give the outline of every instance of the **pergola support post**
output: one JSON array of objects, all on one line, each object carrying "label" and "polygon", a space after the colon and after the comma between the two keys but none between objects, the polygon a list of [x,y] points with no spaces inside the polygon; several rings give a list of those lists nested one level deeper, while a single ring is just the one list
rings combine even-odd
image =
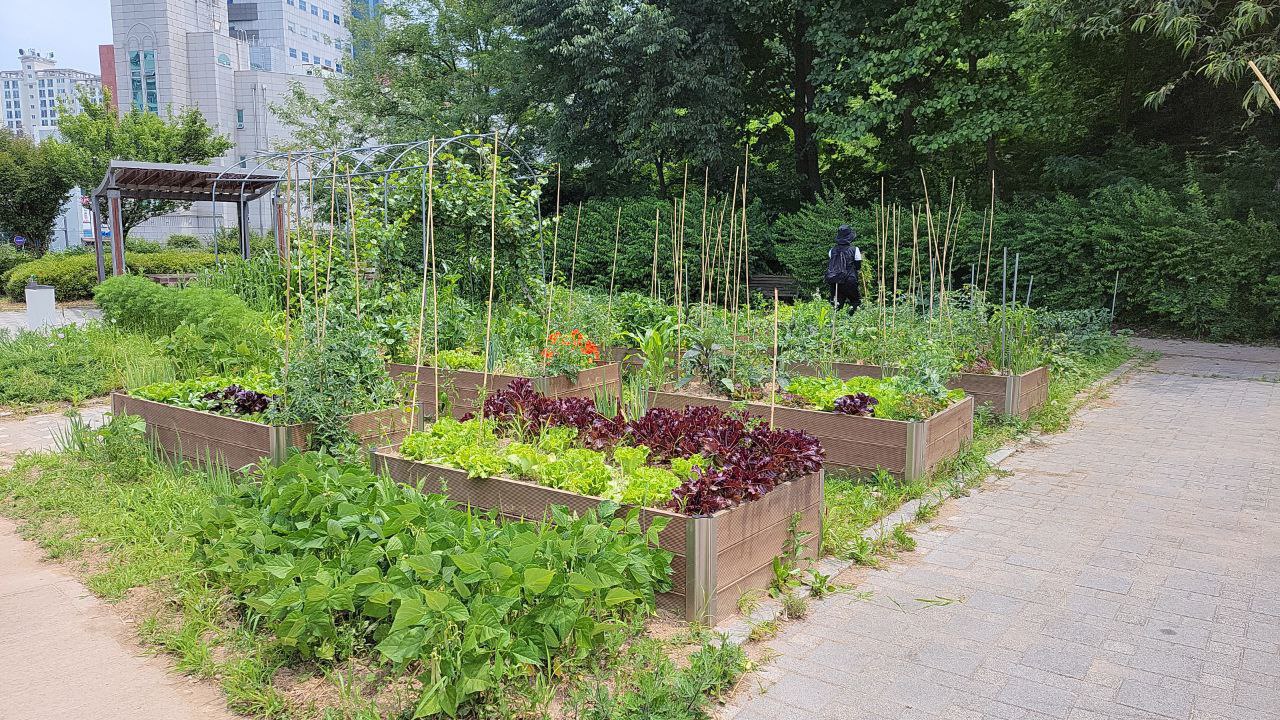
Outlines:
[{"label": "pergola support post", "polygon": [[101,230],[102,220],[99,196],[93,193],[90,197],[90,206],[93,236],[94,238],[96,267],[98,282],[104,282],[106,278],[105,269],[105,252]]},{"label": "pergola support post", "polygon": [[249,260],[251,256],[250,241],[248,222],[247,203],[242,199],[236,202],[237,212],[237,223],[239,235],[240,247],[240,252],[242,259]]},{"label": "pergola support post", "polygon": [[111,239],[112,249],[112,272],[114,276],[124,275],[126,271],[125,258],[125,241],[122,220],[122,201],[120,191],[115,189],[107,189],[108,210],[112,235]]}]

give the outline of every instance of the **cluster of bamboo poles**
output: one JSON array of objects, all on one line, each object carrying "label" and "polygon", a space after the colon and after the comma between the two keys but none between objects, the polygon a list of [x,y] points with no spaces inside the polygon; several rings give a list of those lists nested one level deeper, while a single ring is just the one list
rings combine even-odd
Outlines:
[{"label": "cluster of bamboo poles", "polygon": [[[662,206],[655,211],[649,292],[654,299],[670,299],[677,311],[677,328],[684,327],[692,304],[721,309],[732,324],[733,351],[738,341],[740,312],[750,324],[750,238],[747,209],[750,148],[748,144],[729,191],[718,198],[718,216],[711,202],[709,169],[704,169],[700,231],[695,242],[687,236],[689,168],[685,165],[683,185],[664,222]],[[882,340],[896,326],[898,301],[903,290],[929,318],[948,318],[958,243],[965,201],[957,198],[954,178],[944,212],[936,214],[926,178],[921,172],[923,202],[906,205],[887,201],[884,181],[873,217],[877,292]],[[435,139],[427,143],[428,157],[421,188],[423,271],[414,363],[421,367],[426,343],[428,291],[431,299],[431,353],[438,357],[440,329],[435,217]],[[486,301],[483,374],[486,387],[492,364],[496,264],[499,139],[495,132],[490,161],[490,216],[489,281]],[[983,215],[976,261],[971,265],[970,290],[985,296],[989,288],[995,221],[995,179],[992,175],[990,208]],[[545,322],[548,331],[552,328],[561,220],[561,178],[557,166],[555,208]],[[332,277],[339,183],[338,156],[334,153],[330,178],[330,211],[323,286],[329,288]],[[360,313],[360,272],[355,201],[350,173],[345,173],[346,219],[351,229],[351,270],[354,275],[356,312]],[[329,294],[322,295],[318,257],[312,259],[312,303],[318,311],[316,337],[323,344]],[[573,241],[568,274],[568,315],[572,317],[582,206],[579,202],[575,212]],[[294,290],[293,264],[285,262],[285,372],[287,374]],[[622,213],[620,205],[616,215],[608,299],[611,319],[615,296]],[[284,231],[291,247],[294,193],[287,192]],[[1009,303],[1006,248],[1002,282],[1002,307]],[[291,186],[300,182],[291,158],[285,180]],[[671,249],[671,276],[664,277],[662,252]],[[1012,302],[1017,302],[1018,255],[1014,257]],[[312,253],[317,246],[318,225],[313,221],[310,226]],[[774,291],[774,340],[776,357],[778,296]],[[909,262],[902,262],[909,226],[911,249]],[[438,362],[433,362],[435,386],[439,387]],[[298,278],[299,301],[304,290],[303,277]],[[677,332],[677,353],[681,352],[683,340]],[[836,324],[832,314],[832,343],[834,347]],[[413,407],[418,409],[415,381]],[[697,264],[687,261],[696,252]],[[927,311],[921,297],[927,293]]]}]

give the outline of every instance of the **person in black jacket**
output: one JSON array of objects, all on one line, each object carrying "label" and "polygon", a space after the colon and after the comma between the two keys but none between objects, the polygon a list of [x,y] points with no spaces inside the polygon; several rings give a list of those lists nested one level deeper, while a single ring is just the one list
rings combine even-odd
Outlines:
[{"label": "person in black jacket", "polygon": [[847,225],[841,225],[837,232],[835,244],[828,252],[828,266],[824,279],[831,290],[834,304],[838,308],[843,308],[854,311],[860,303],[860,292],[859,281],[862,256],[859,248],[852,244],[857,234]]}]

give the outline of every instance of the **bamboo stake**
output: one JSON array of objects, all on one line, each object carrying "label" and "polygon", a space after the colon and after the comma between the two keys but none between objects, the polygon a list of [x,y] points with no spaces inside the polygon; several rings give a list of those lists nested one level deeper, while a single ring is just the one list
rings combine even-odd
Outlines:
[{"label": "bamboo stake", "polygon": [[353,266],[355,295],[354,299],[358,318],[362,318],[362,309],[360,297],[360,288],[362,279],[360,271],[358,251],[357,228],[357,223],[354,212],[354,200],[351,181],[351,175],[349,171],[346,178],[349,220],[351,227],[351,244],[353,259]]},{"label": "bamboo stake", "polygon": [[991,179],[991,191],[990,220],[988,224],[988,239],[984,273],[983,292],[985,300],[990,276],[990,267],[991,253],[994,237],[995,213],[995,195],[996,189],[995,174],[992,170]]},{"label": "bamboo stake", "polygon": [[750,144],[749,140],[745,143],[744,154],[743,176],[741,207],[742,219],[741,240],[743,248],[745,288],[747,307],[746,311],[748,328],[750,325],[751,310],[750,303],[750,257],[747,210],[749,161],[750,153]]},{"label": "bamboo stake", "polygon": [[1260,69],[1253,60],[1249,60],[1247,65],[1254,73],[1269,96],[1278,108],[1280,108],[1280,98],[1268,80],[1264,76]]},{"label": "bamboo stake", "polygon": [[699,272],[700,288],[699,305],[705,305],[707,292],[706,284],[707,276],[708,253],[707,220],[709,184],[709,167],[705,167],[704,172],[704,186],[702,220],[702,226],[700,238],[700,268]]},{"label": "bamboo stake", "polygon": [[496,215],[497,175],[499,144],[499,133],[495,130],[494,134],[493,157],[491,180],[491,247],[489,287],[487,302],[484,365],[484,370],[482,378],[482,388],[487,390],[490,371],[493,303],[495,284],[496,260]]},{"label": "bamboo stake", "polygon": [[551,331],[551,320],[555,280],[558,267],[558,233],[562,218],[560,209],[561,187],[561,164],[556,163],[557,175],[555,210],[555,221],[553,231],[553,251],[550,276],[548,282],[546,319],[544,325],[542,363],[542,374],[546,376],[547,358],[547,351],[549,347],[549,338]]},{"label": "bamboo stake", "polygon": [[577,208],[571,264],[568,305],[567,312],[568,320],[573,323],[573,308],[576,265],[576,257],[578,245],[582,205],[579,201]]},{"label": "bamboo stake", "polygon": [[650,292],[652,298],[658,299],[657,268],[658,270],[658,247],[660,223],[660,217],[661,207],[655,209],[655,225],[651,274],[651,283]]},{"label": "bamboo stake", "polygon": [[429,256],[431,267],[433,322],[433,391],[436,395],[433,399],[433,416],[438,415],[440,407],[439,396],[440,381],[439,374],[439,326],[438,283],[436,257],[436,246],[434,232],[434,166],[435,142],[434,137],[429,145],[430,156],[428,162],[427,215]]},{"label": "bamboo stake", "polygon": [[620,219],[622,207],[620,203],[617,210],[617,216],[615,222],[615,242],[613,250],[609,291],[609,304],[608,308],[610,323],[612,324],[613,317],[612,313],[613,307],[616,275],[617,261],[620,237]]},{"label": "bamboo stake", "polygon": [[321,324],[317,332],[321,346],[327,333],[327,314],[329,294],[331,283],[332,256],[336,217],[337,164],[337,155],[335,151],[333,159],[331,178],[331,193],[329,231],[326,265],[325,282],[325,293],[323,306],[321,310]]},{"label": "bamboo stake", "polygon": [[292,290],[292,237],[289,225],[292,218],[294,195],[294,167],[292,153],[286,155],[287,164],[285,174],[286,190],[281,224],[277,231],[284,234],[284,238],[277,238],[278,243],[282,241],[286,249],[285,258],[285,281],[284,340],[282,374],[282,394],[281,403],[283,407],[288,407],[288,378],[292,340],[291,330]]},{"label": "bamboo stake", "polygon": [[779,290],[775,286],[774,291],[773,326],[772,381],[770,387],[770,429],[775,428],[776,395],[778,372],[778,336],[779,314]]},{"label": "bamboo stake", "polygon": [[[418,374],[422,366],[423,354],[423,334],[425,322],[428,274],[430,270],[429,255],[429,226],[427,202],[428,192],[426,174],[424,173],[420,195],[422,220],[423,258],[422,284],[420,294],[420,305],[419,320],[416,337],[416,347],[414,368],[413,387],[411,398],[411,421],[409,426],[411,430],[417,430],[418,394],[420,384]],[[433,365],[438,364],[438,359],[433,359]],[[430,154],[432,149],[429,143],[428,150]],[[432,162],[429,156],[428,165]]]},{"label": "bamboo stake", "polygon": [[891,317],[892,327],[896,328],[896,310],[898,291],[898,279],[900,216],[900,206],[895,202],[893,212],[894,216],[893,223],[893,278],[892,313]]}]

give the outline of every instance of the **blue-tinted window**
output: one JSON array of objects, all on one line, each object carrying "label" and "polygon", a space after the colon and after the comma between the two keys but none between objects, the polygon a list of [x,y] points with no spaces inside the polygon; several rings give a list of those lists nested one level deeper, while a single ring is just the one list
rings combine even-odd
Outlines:
[{"label": "blue-tinted window", "polygon": [[310,59],[309,54],[307,51],[303,51],[302,54],[302,60],[305,62],[309,62]]},{"label": "blue-tinted window", "polygon": [[322,10],[322,18],[327,21],[330,19],[330,14],[328,10],[324,10],[323,12]]},{"label": "blue-tinted window", "polygon": [[296,48],[295,48],[290,47],[288,53],[289,51],[289,57],[293,58],[297,58],[298,56],[298,52]]},{"label": "blue-tinted window", "polygon": [[336,12],[333,16],[333,22],[336,24],[341,25],[340,14],[339,16]]}]

